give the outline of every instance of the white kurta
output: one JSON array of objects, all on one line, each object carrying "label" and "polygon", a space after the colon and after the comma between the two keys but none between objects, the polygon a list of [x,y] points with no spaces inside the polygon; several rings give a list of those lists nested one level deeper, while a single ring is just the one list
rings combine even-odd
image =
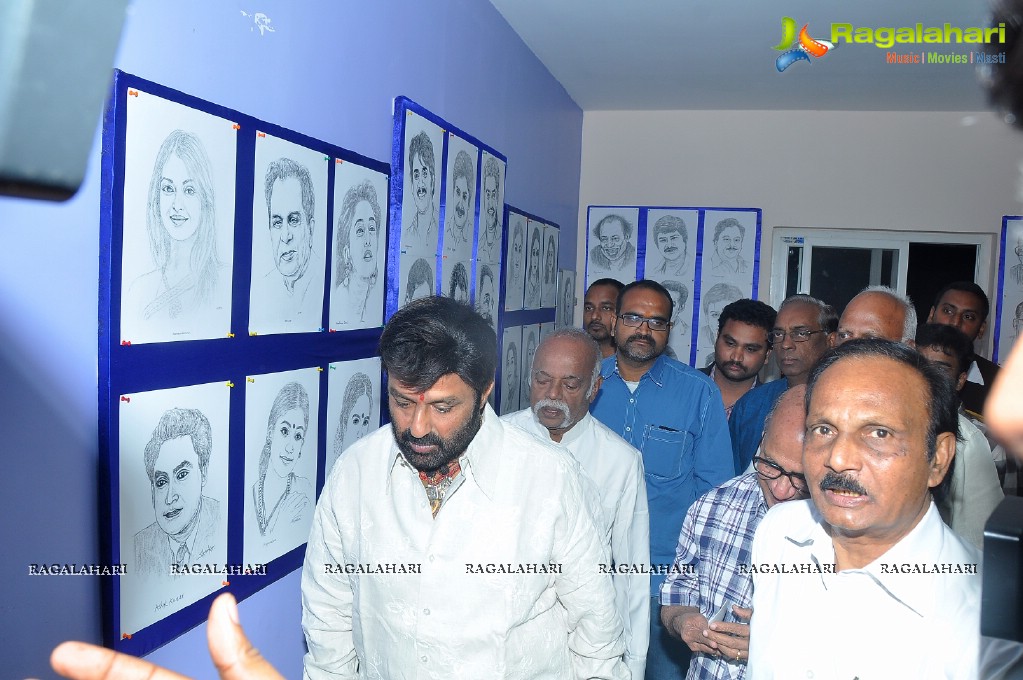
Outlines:
[{"label": "white kurta", "polygon": [[[611,560],[618,566],[635,566],[645,568],[649,563],[649,520],[644,473],[641,453],[604,425],[588,414],[565,433],[560,444],[571,453],[594,484],[600,496],[604,523],[610,530]],[[644,678],[650,627],[649,576],[638,569],[632,574],[616,573],[614,577],[617,606],[625,627],[626,661],[635,679]],[[527,408],[503,417],[505,421],[513,423],[541,439],[549,440],[549,432],[536,418],[531,409]]]},{"label": "white kurta", "polygon": [[[578,464],[561,450],[504,423],[486,406],[483,425],[460,461],[463,477],[433,518],[419,475],[400,456],[389,425],[364,438],[343,453],[328,478],[316,510],[302,575],[303,626],[308,646],[304,669],[306,678],[510,678],[627,678],[621,622],[615,608],[612,579],[596,567],[607,560],[607,549],[594,518],[599,511],[584,491]],[[418,564],[418,573],[338,574],[336,565],[362,565],[368,570]]]}]

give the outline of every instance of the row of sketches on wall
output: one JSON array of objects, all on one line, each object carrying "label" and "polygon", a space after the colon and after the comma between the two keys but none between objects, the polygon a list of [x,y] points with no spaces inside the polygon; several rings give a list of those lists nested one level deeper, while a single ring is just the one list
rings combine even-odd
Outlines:
[{"label": "row of sketches on wall", "polygon": [[[559,228],[548,220],[504,205],[506,157],[411,101],[395,99],[392,163],[388,165],[118,71],[105,124],[103,244],[100,355],[100,432],[109,514],[104,540],[110,563],[126,568],[108,587],[107,642],[122,650],[144,654],[204,620],[210,600],[225,587],[242,599],[300,566],[318,493],[340,452],[381,424],[386,412],[376,347],[383,322],[400,307],[424,295],[441,294],[474,304],[496,330],[521,344],[524,324],[537,336],[542,328],[570,322],[574,311],[574,272],[558,270]],[[514,235],[508,234],[509,214],[514,218]],[[516,386],[523,374],[515,363]]]},{"label": "row of sketches on wall", "polygon": [[997,301],[994,353],[993,357],[996,362],[1004,361],[1023,332],[1023,217],[1015,216],[1005,216],[1003,220],[1001,236],[1001,260],[999,264],[999,291]]},{"label": "row of sketches on wall", "polygon": [[729,303],[741,298],[757,298],[762,210],[753,208],[589,206],[587,218],[586,287],[605,276],[626,283],[644,278],[656,280],[668,290],[674,302],[667,353],[682,362],[701,367],[711,364],[721,310]]}]

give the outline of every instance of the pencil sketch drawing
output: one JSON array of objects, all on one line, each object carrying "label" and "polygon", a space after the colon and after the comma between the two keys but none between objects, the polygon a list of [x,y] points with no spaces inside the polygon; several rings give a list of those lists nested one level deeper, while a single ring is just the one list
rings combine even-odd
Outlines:
[{"label": "pencil sketch drawing", "polygon": [[466,151],[461,150],[456,154],[452,172],[452,187],[451,192],[452,204],[447,208],[450,219],[446,219],[445,237],[445,249],[455,251],[470,249],[473,235],[473,220],[471,216],[473,212],[472,193],[475,187],[475,173],[473,160]]},{"label": "pencil sketch drawing", "polygon": [[333,448],[334,460],[350,446],[367,434],[374,428],[373,417],[373,388],[371,380],[365,373],[355,372],[345,387]]},{"label": "pencil sketch drawing", "polygon": [[558,250],[556,231],[551,227],[546,228],[546,247],[544,253],[544,268],[542,292],[542,307],[555,307],[557,299],[557,272]]},{"label": "pencil sketch drawing", "polygon": [[574,278],[569,276],[567,271],[562,271],[562,290],[560,300],[560,306],[557,312],[556,317],[558,327],[573,326],[575,301]]},{"label": "pencil sketch drawing", "polygon": [[433,144],[426,131],[421,131],[411,139],[408,149],[408,167],[406,173],[409,179],[409,188],[413,195],[416,214],[409,220],[405,220],[405,230],[402,241],[431,251],[430,245],[436,247],[438,234],[438,216],[435,202],[436,184],[436,170],[434,149]]},{"label": "pencil sketch drawing", "polygon": [[476,304],[477,310],[487,321],[492,327],[496,329],[496,324],[497,312],[496,308],[497,302],[497,295],[493,270],[488,264],[479,264],[479,284],[476,293]]},{"label": "pencil sketch drawing", "polygon": [[528,309],[536,309],[540,307],[541,299],[541,280],[542,238],[540,228],[531,229],[529,250],[527,257],[527,268],[525,298],[524,307]]},{"label": "pencil sketch drawing", "polygon": [[523,354],[521,362],[521,370],[520,403],[523,408],[529,405],[530,399],[530,388],[532,367],[532,363],[538,343],[538,337],[539,329],[536,325],[524,327],[522,344],[523,348]]},{"label": "pencil sketch drawing", "polygon": [[[632,223],[620,215],[611,213],[599,220],[592,230],[592,237],[598,242],[589,249],[589,267],[592,271],[610,275],[622,281],[633,281],[635,276],[636,249],[632,242],[634,227]],[[598,277],[587,274],[590,281]]]},{"label": "pencil sketch drawing", "polygon": [[204,495],[212,443],[210,423],[201,411],[194,409],[172,408],[162,415],[144,449],[144,462],[149,481],[155,521],[134,535],[135,572],[143,576],[172,577],[172,565],[190,563],[206,557],[215,550],[220,520],[219,501]]},{"label": "pencil sketch drawing", "polygon": [[653,229],[653,240],[657,251],[661,257],[660,263],[647,271],[647,277],[659,280],[666,278],[678,278],[687,276],[688,229],[685,222],[682,218],[675,215],[664,215],[655,222]]},{"label": "pencil sketch drawing", "polygon": [[678,359],[684,363],[688,363],[691,340],[690,334],[691,328],[689,321],[690,315],[686,312],[689,298],[689,291],[686,285],[678,281],[669,279],[660,281],[671,297],[673,302],[673,308],[671,320],[672,326],[669,334],[668,347],[672,349]]},{"label": "pencil sketch drawing", "polygon": [[719,317],[724,307],[733,302],[744,297],[743,292],[735,286],[724,283],[719,283],[714,285],[702,295],[702,325],[700,342],[701,346],[713,346],[717,338]]},{"label": "pencil sketch drawing", "polygon": [[364,321],[366,317],[366,308],[371,297],[376,298],[380,283],[378,253],[382,224],[382,213],[376,190],[369,180],[364,180],[349,189],[345,194],[338,219],[335,237],[337,258],[335,265],[335,293],[347,299],[348,317]]},{"label": "pencil sketch drawing", "polygon": [[461,302],[468,302],[469,296],[469,291],[468,274],[464,263],[458,261],[452,269],[448,288],[448,296]]},{"label": "pencil sketch drawing", "polygon": [[308,270],[313,248],[315,193],[311,176],[307,167],[289,158],[283,157],[269,163],[265,174],[264,191],[268,214],[268,232],[275,268],[267,272],[264,278],[274,292],[275,299],[289,300],[295,304],[301,304],[314,277]]},{"label": "pencil sketch drawing", "polygon": [[[310,406],[308,394],[303,386],[296,382],[289,382],[282,387],[274,400],[268,417],[265,441],[260,454],[258,478],[250,489],[259,533],[268,544],[281,536],[290,534],[293,524],[303,528],[313,509],[314,489],[309,480],[295,474],[294,469],[303,452],[303,447],[309,434]],[[315,455],[315,451],[310,451],[308,455]]]},{"label": "pencil sketch drawing", "polygon": [[1023,286],[1023,238],[1018,238],[1014,249],[1014,253],[1020,262],[1010,268],[1010,277],[1017,286]]},{"label": "pencil sketch drawing", "polygon": [[505,392],[502,404],[502,413],[509,413],[518,410],[520,382],[518,352],[518,347],[515,341],[506,342],[505,351],[504,369],[502,380],[505,387]]},{"label": "pencil sketch drawing", "polygon": [[525,264],[525,231],[523,219],[520,215],[511,214],[510,220],[513,224],[511,237],[508,249],[509,255],[506,276],[506,301],[505,310],[512,311],[521,309],[523,304]]},{"label": "pencil sketch drawing", "polygon": [[713,252],[710,258],[710,272],[712,276],[725,277],[748,273],[748,264],[741,254],[745,232],[745,228],[736,218],[727,218],[718,222],[715,227],[713,237]]},{"label": "pencil sketch drawing", "polygon": [[414,261],[409,273],[406,289],[404,304],[408,304],[414,300],[433,295],[434,279],[433,269],[425,258],[419,258]]},{"label": "pencil sketch drawing", "polygon": [[493,263],[499,262],[501,255],[501,222],[503,215],[503,209],[500,190],[502,179],[501,165],[499,160],[495,157],[488,155],[484,163],[483,174],[483,209],[481,217],[483,222],[481,226],[477,254],[477,259]]},{"label": "pencil sketch drawing", "polygon": [[222,266],[218,258],[216,244],[215,196],[212,171],[209,158],[201,140],[189,132],[174,130],[165,138],[157,153],[149,186],[145,212],[149,249],[156,268],[134,280],[125,294],[125,308],[143,321],[187,320],[198,312],[208,310],[213,306],[220,281]]}]

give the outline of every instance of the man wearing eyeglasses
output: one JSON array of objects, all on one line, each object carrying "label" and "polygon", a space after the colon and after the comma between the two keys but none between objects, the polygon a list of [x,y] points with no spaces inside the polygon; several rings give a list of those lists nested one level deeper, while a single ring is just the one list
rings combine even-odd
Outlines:
[{"label": "man wearing eyeglasses", "polygon": [[[745,677],[749,646],[749,620],[752,606],[751,547],[755,530],[769,508],[779,503],[808,497],[806,481],[802,473],[802,449],[805,415],[805,386],[799,385],[785,392],[779,399],[768,417],[760,454],[753,459],[753,470],[732,479],[701,497],[690,509],[683,523],[672,571],[661,588],[661,617],[670,634],[685,643],[694,652],[687,680],[722,680]],[[716,622],[708,622],[720,610],[724,617]]]},{"label": "man wearing eyeglasses", "polygon": [[782,377],[754,388],[736,402],[728,422],[737,473],[747,469],[760,443],[767,415],[777,399],[784,391],[796,385],[805,384],[811,368],[831,345],[838,319],[832,308],[822,301],[805,294],[797,294],[785,299],[780,306],[769,337]]},{"label": "man wearing eyeglasses", "polygon": [[[628,284],[619,297],[612,331],[617,349],[614,355],[605,359],[601,366],[602,386],[590,410],[595,417],[642,452],[650,517],[651,598],[657,598],[660,586],[674,559],[679,534],[686,511],[697,497],[735,475],[720,392],[707,376],[664,355],[671,326],[673,301],[666,288],[653,280],[642,280]],[[660,620],[656,599],[651,604],[650,645],[647,656],[646,679],[682,678],[689,661],[688,649],[672,640]]]}]

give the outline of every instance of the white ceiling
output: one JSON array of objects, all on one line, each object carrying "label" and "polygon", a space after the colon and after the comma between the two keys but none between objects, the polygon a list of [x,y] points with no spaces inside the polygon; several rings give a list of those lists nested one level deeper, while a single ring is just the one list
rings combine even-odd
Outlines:
[{"label": "white ceiling", "polygon": [[[986,26],[989,20],[986,0],[860,0],[840,3],[815,0],[791,0],[781,3],[729,0],[489,0],[583,110],[767,109],[972,111],[985,109],[984,95],[976,79],[976,66],[951,64],[914,66],[886,64],[885,51],[872,45],[844,44],[818,60],[797,62],[780,74],[774,66],[779,52],[771,48],[781,41],[783,15],[793,17],[800,26],[807,23],[809,36],[828,40],[832,21],[872,27],[925,26]],[[936,46],[900,45],[898,52],[929,50]],[[946,51],[965,53],[975,50],[975,45],[960,45]]]}]

